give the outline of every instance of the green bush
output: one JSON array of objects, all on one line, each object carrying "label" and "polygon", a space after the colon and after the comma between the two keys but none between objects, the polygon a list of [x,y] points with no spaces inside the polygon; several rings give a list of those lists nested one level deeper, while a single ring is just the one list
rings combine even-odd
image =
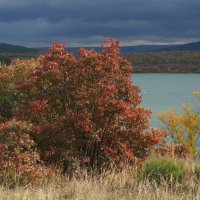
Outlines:
[{"label": "green bush", "polygon": [[181,161],[175,161],[169,158],[163,157],[165,158],[151,158],[150,160],[145,163],[142,174],[144,178],[146,178],[152,181],[152,180],[157,182],[159,183],[163,181],[171,182],[174,181],[182,182],[183,179],[185,175],[185,172],[183,164]]}]

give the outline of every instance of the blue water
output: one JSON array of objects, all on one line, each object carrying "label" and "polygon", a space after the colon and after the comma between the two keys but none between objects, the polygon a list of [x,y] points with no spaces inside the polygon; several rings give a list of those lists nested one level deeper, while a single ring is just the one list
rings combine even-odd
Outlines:
[{"label": "blue water", "polygon": [[143,107],[151,110],[153,114],[150,123],[150,127],[158,127],[162,125],[160,121],[156,117],[158,112],[165,111],[170,107],[174,108],[175,111],[180,112],[182,111],[182,104],[187,102],[195,106],[200,106],[200,103],[192,93],[192,92],[200,89],[200,74],[132,74],[132,80],[134,85],[139,85],[142,90],[143,101],[142,104]]}]

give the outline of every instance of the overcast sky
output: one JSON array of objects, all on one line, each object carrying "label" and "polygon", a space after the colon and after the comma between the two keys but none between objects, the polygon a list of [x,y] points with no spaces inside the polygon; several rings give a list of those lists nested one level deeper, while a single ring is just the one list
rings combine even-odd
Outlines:
[{"label": "overcast sky", "polygon": [[121,40],[122,45],[154,44],[185,43],[200,40],[200,0],[0,0],[0,42],[29,46],[29,47],[50,46],[51,43],[56,41],[65,43],[69,46],[95,46],[100,44],[105,37],[114,37]]}]

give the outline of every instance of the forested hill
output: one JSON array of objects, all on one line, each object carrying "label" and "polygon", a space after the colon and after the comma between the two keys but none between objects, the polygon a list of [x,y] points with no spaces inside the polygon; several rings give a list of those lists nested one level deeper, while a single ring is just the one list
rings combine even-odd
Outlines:
[{"label": "forested hill", "polygon": [[4,43],[0,43],[0,53],[22,53],[35,52],[39,50],[40,49],[34,48],[29,48],[21,46],[9,44]]},{"label": "forested hill", "polygon": [[11,60],[17,58],[26,59],[31,58],[35,58],[41,53],[41,49],[37,48],[30,48],[22,46],[10,44],[2,43],[0,43],[0,63],[9,64],[10,64]]},{"label": "forested hill", "polygon": [[[186,44],[178,45],[147,45],[127,46],[121,46],[121,52],[124,53],[133,53],[146,52],[150,52],[177,51],[200,51],[200,42],[195,42]],[[30,48],[22,46],[10,44],[2,43],[0,43],[0,53],[19,53],[38,52],[43,52],[48,50],[48,47],[40,48]],[[68,47],[68,50],[74,52],[78,52],[78,49],[81,47]],[[99,47],[86,47],[86,49],[92,49],[99,51],[102,49]]]},{"label": "forested hill", "polygon": [[169,47],[165,47],[160,50],[163,51],[200,51],[200,42],[195,42],[191,43],[180,45],[173,46]]}]

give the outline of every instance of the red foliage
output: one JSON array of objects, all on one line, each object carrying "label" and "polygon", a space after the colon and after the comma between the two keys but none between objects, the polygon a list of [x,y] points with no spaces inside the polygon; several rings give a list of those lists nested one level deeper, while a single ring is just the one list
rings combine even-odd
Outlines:
[{"label": "red foliage", "polygon": [[187,158],[192,157],[192,154],[190,148],[187,144],[171,144],[163,143],[163,145],[162,145],[157,148],[153,150],[153,154],[157,155],[155,156],[159,156],[163,157],[164,156],[168,156],[174,158],[174,157],[179,158],[185,158],[183,159]]},{"label": "red foliage", "polygon": [[[41,163],[39,155],[35,148],[34,140],[31,140],[29,135],[30,129],[26,122],[18,121],[12,120],[14,121],[9,121],[5,123],[0,123],[0,178],[9,178],[13,179],[12,182],[16,178],[21,181],[30,182],[38,184],[50,171],[48,169],[41,165]],[[10,177],[11,173],[14,176]]]},{"label": "red foliage", "polygon": [[174,155],[179,158],[187,158],[192,156],[192,153],[188,144],[176,144],[174,148]]},{"label": "red foliage", "polygon": [[88,160],[91,167],[101,166],[111,161],[117,163],[122,163],[127,160],[132,161],[140,161],[146,158],[154,144],[162,143],[162,134],[155,131],[152,132],[148,131],[148,124],[151,113],[150,111],[140,107],[141,99],[140,91],[139,87],[131,85],[131,77],[132,67],[128,61],[120,57],[119,44],[119,40],[110,39],[106,39],[102,46],[103,50],[98,52],[81,48],[79,58],[76,58],[73,54],[66,51],[64,45],[60,44],[53,44],[48,54],[41,56],[39,65],[29,72],[27,81],[18,83],[17,87],[20,94],[20,102],[21,104],[15,114],[18,119],[29,121],[33,125],[32,132],[32,136],[37,145],[43,160],[47,162],[59,162],[67,157],[72,156],[84,160]]}]

